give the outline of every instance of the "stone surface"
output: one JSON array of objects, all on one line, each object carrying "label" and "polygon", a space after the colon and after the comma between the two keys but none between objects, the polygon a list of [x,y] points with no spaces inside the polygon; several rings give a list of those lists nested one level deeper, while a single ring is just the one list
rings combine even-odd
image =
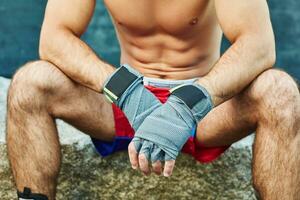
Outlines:
[{"label": "stone surface", "polygon": [[8,87],[10,82],[9,79],[3,78],[0,75],[0,143],[3,142],[4,142],[5,121],[6,109],[6,99]]},{"label": "stone surface", "polygon": [[[232,148],[219,159],[211,164],[200,164],[187,155],[182,155],[178,158],[173,176],[168,178],[152,175],[148,177],[144,177],[139,173],[131,169],[129,163],[126,152],[117,153],[112,156],[104,158],[99,157],[90,144],[79,150],[75,146],[64,145],[62,149],[63,155],[63,161],[62,168],[59,179],[59,183],[57,197],[58,200],[79,200],[112,199],[186,199],[209,200],[215,199],[234,200],[249,200],[256,199],[254,193],[251,183],[251,173],[250,169],[251,161],[251,156],[249,148],[239,149]],[[7,200],[14,199],[15,194],[6,156],[5,144],[0,145],[0,146],[0,195],[2,200]]]},{"label": "stone surface", "polygon": [[[63,155],[62,168],[59,178],[59,182],[57,200],[63,200],[68,199],[73,200],[92,199],[136,199],[140,198],[147,199],[222,199],[238,199],[247,200],[255,199],[254,192],[251,183],[251,146],[253,137],[249,137],[235,144],[219,159],[211,164],[201,164],[197,162],[189,156],[185,155],[181,155],[177,161],[175,171],[173,176],[169,178],[153,176],[145,177],[131,169],[129,164],[128,157],[126,152],[121,152],[105,158],[100,157],[95,151],[88,137],[65,123],[58,121],[59,132]],[[0,194],[1,200],[9,200],[15,198],[15,192],[7,159],[5,140],[5,127],[6,95],[10,80],[0,77]]]}]

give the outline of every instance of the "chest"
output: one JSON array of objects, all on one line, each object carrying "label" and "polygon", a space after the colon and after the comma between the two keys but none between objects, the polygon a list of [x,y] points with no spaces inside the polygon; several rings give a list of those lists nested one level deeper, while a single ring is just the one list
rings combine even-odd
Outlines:
[{"label": "chest", "polygon": [[114,22],[117,26],[136,33],[145,34],[159,31],[170,32],[174,34],[179,34],[186,31],[188,29],[195,29],[201,25],[205,20],[210,12],[213,8],[212,1],[206,0],[133,0],[104,0],[107,8],[112,17]]}]

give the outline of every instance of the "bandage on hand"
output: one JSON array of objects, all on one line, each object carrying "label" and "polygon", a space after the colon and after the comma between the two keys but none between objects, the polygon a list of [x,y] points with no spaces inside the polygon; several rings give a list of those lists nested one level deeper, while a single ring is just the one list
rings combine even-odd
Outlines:
[{"label": "bandage on hand", "polygon": [[144,121],[137,130],[133,142],[137,153],[144,155],[148,161],[154,163],[157,161],[166,161],[175,160],[183,146],[185,144],[189,137],[193,136],[194,131],[197,124],[212,108],[213,106],[211,98],[208,92],[201,86],[195,84],[191,85],[185,85],[175,88],[166,103],[152,112]]},{"label": "bandage on hand", "polygon": [[137,129],[147,116],[151,114],[155,109],[161,106],[161,102],[149,91],[144,87],[143,82],[143,76],[139,72],[127,65],[123,65],[119,68],[109,77],[104,85],[103,93],[110,102],[116,104],[125,114],[130,124],[136,132]]}]

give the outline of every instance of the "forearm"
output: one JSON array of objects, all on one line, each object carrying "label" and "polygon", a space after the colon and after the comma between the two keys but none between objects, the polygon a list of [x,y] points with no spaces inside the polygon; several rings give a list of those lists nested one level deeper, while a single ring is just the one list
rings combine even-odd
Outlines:
[{"label": "forearm", "polygon": [[105,81],[110,74],[114,71],[114,67],[100,60],[90,47],[86,44],[78,37],[70,31],[66,29],[62,29],[53,31],[47,30],[42,31],[41,35],[40,44],[40,48],[39,50],[41,59],[49,61],[55,65],[69,77],[76,82],[85,86],[98,92],[102,92],[102,88]]},{"label": "forearm", "polygon": [[208,74],[199,80],[199,84],[205,87],[212,96],[213,102],[215,106],[220,104],[229,99],[237,94],[253,81],[258,75],[267,69],[272,67],[275,61],[275,47],[273,39],[268,38],[264,42],[257,36],[250,35],[241,37],[235,41],[231,47],[227,50],[219,60]]}]

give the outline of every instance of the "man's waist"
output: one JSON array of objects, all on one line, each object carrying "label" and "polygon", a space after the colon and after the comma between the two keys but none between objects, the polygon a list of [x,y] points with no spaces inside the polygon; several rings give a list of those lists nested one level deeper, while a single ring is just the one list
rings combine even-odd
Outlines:
[{"label": "man's waist", "polygon": [[179,80],[175,80],[163,79],[147,77],[143,77],[143,82],[145,86],[151,86],[161,88],[172,88],[182,84],[191,84],[198,80],[198,78],[189,79]]},{"label": "man's waist", "polygon": [[[144,76],[143,79],[143,84],[146,86],[150,86],[160,88],[171,88],[175,87],[179,85],[186,84],[191,84],[198,80],[199,78],[184,79],[178,80],[166,79],[156,78]],[[131,68],[132,67],[128,64],[122,64],[123,66],[127,66]]]}]

